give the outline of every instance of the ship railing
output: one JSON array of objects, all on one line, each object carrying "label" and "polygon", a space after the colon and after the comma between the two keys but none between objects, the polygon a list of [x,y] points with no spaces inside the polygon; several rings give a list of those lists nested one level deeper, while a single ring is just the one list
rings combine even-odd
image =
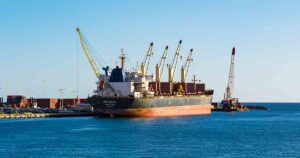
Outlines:
[{"label": "ship railing", "polygon": [[157,93],[153,96],[159,97],[160,96],[192,96],[207,95],[212,95],[210,93],[202,92],[192,92],[188,93]]}]

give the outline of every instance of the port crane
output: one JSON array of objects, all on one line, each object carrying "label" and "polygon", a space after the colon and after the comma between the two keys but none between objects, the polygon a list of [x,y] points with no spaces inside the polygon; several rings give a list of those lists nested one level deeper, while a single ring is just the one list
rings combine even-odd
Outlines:
[{"label": "port crane", "polygon": [[159,82],[160,82],[162,75],[165,64],[166,58],[167,58],[168,50],[168,46],[166,46],[163,53],[161,58],[159,62],[156,66],[156,81]]},{"label": "port crane", "polygon": [[153,55],[153,42],[151,42],[146,55],[141,65],[141,73],[142,77],[147,76],[148,70],[149,65],[152,57]]},{"label": "port crane", "polygon": [[233,97],[234,80],[234,67],[235,51],[235,47],[233,47],[231,56],[231,60],[229,74],[227,86],[226,90],[225,99],[228,99]]},{"label": "port crane", "polygon": [[185,83],[187,75],[187,74],[189,70],[190,65],[193,60],[192,56],[193,50],[194,49],[190,49],[190,51],[188,55],[186,60],[185,61],[184,65],[182,65],[181,72],[181,82],[184,83]]},{"label": "port crane", "polygon": [[233,96],[234,80],[235,76],[234,72],[235,58],[235,51],[236,53],[235,47],[233,47],[231,55],[231,58],[230,67],[228,81],[225,94],[224,93],[224,98],[221,103],[223,106],[223,110],[226,111],[242,111],[247,110],[247,107],[240,103],[239,102],[238,98],[234,98]]},{"label": "port crane", "polygon": [[[84,36],[81,32],[79,27],[77,27],[76,32],[77,30],[80,40],[80,42],[84,51],[85,54],[93,70],[93,71],[97,78],[98,79],[100,78],[101,74],[98,68],[98,66],[95,61],[91,53],[90,54],[90,50],[88,46],[87,47],[87,43],[86,40]],[[105,67],[106,71],[108,71],[108,67],[107,70]],[[106,73],[107,75],[107,72]]]},{"label": "port crane", "polygon": [[176,50],[175,55],[174,57],[171,65],[169,65],[169,75],[168,73],[169,78],[169,82],[172,83],[174,79],[176,68],[178,60],[179,57],[182,44],[182,40],[180,40]]}]

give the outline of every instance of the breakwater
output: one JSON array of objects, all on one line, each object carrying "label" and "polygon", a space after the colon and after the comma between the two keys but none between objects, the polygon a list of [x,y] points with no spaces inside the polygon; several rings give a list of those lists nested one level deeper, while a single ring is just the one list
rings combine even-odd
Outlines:
[{"label": "breakwater", "polygon": [[95,116],[96,114],[91,112],[88,112],[84,113],[21,113],[5,114],[0,114],[0,119],[18,119],[35,118],[39,118],[56,117],[72,117],[89,116]]}]

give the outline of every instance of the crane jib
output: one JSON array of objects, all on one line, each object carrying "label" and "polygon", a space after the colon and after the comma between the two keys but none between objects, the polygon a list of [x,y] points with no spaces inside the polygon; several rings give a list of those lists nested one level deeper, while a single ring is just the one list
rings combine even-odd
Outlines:
[{"label": "crane jib", "polygon": [[76,30],[78,33],[80,40],[80,42],[82,46],[84,52],[91,66],[96,77],[99,79],[99,78],[101,75],[100,70],[99,72],[98,66],[95,61],[92,55],[91,54],[89,49],[87,45],[85,39],[84,41],[84,37],[79,28],[79,26]]}]

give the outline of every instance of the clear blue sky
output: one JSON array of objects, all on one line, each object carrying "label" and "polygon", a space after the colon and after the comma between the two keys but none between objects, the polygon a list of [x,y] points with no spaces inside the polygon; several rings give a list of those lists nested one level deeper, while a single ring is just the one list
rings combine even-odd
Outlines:
[{"label": "clear blue sky", "polygon": [[[150,72],[154,72],[154,66],[159,59],[164,48],[167,43],[170,47],[168,62],[172,58],[179,38],[183,40],[182,54],[184,59],[190,48],[194,48],[194,61],[191,68],[189,78],[194,74],[211,88],[215,90],[214,101],[222,98],[227,82],[231,50],[234,45],[237,49],[236,64],[236,81],[234,94],[242,101],[300,101],[300,76],[299,72],[300,64],[300,1],[296,0],[257,0],[245,1],[239,0],[217,1],[185,1],[135,0],[130,1],[114,0],[110,1],[76,0],[54,0],[42,1],[0,0],[0,7],[0,51],[1,55],[0,70],[0,96],[5,96],[7,92],[11,94],[17,94],[19,85],[23,94],[38,97],[43,97],[43,87],[46,87],[46,95],[50,97],[58,97],[57,89],[66,88],[65,97],[76,96],[72,90],[76,90],[76,62],[79,55],[79,93],[81,97],[85,97],[95,89],[95,83],[96,79],[89,64],[82,52],[75,29],[79,26],[100,55],[113,67],[122,47],[128,55],[127,68],[135,66],[136,62],[143,59],[150,41],[154,41],[154,58]],[[42,84],[44,79],[47,84]]]}]

